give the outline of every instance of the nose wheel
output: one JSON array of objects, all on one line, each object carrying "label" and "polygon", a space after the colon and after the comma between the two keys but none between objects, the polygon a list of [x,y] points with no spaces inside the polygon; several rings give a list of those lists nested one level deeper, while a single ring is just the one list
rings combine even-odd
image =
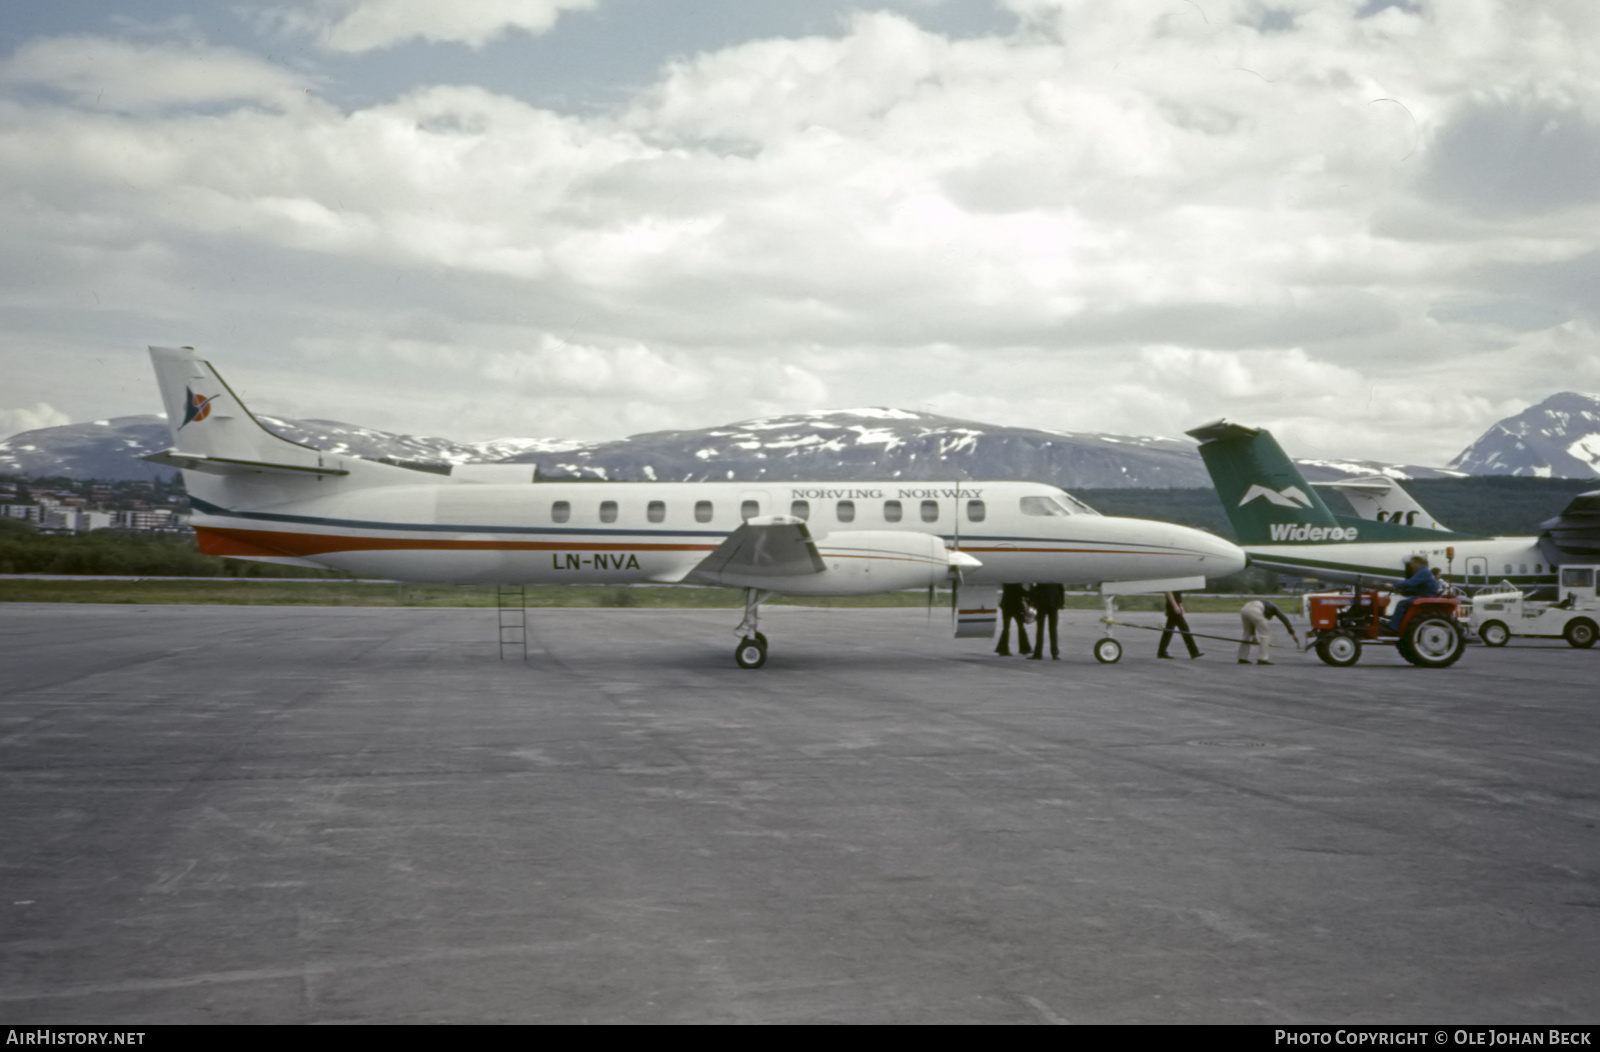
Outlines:
[{"label": "nose wheel", "polygon": [[1122,655],[1122,645],[1112,635],[1112,626],[1115,621],[1115,595],[1103,595],[1104,615],[1101,620],[1104,625],[1104,636],[1095,642],[1093,649],[1094,656],[1098,662],[1108,664],[1119,662]]}]

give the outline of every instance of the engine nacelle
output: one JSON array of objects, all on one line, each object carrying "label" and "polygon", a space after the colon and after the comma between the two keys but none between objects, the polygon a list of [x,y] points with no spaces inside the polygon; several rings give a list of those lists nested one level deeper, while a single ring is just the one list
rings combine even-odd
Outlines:
[{"label": "engine nacelle", "polygon": [[858,595],[947,584],[953,556],[937,536],[910,532],[876,531],[832,532],[815,540],[816,549],[826,568],[822,573],[787,578],[764,585],[790,595],[815,596]]}]

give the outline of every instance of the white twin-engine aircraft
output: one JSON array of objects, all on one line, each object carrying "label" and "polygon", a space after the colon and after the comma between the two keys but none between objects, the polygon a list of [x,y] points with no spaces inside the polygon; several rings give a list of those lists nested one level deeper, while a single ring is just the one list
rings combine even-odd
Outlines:
[{"label": "white twin-engine aircraft", "polygon": [[[735,659],[743,667],[761,667],[768,647],[757,626],[758,606],[773,595],[840,596],[959,584],[979,587],[980,600],[965,596],[957,635],[988,635],[994,624],[994,588],[1001,582],[1098,583],[1106,595],[1200,587],[1205,577],[1238,572],[1247,561],[1241,549],[1210,534],[1172,524],[1101,516],[1056,487],[1018,482],[545,482],[526,464],[459,465],[447,476],[325,452],[285,439],[261,426],[211,365],[190,349],[150,348],[173,436],[173,447],[145,459],[183,469],[201,551],[218,556],[347,571],[364,576],[428,583],[686,583],[745,588],[746,608]],[[1115,640],[1103,639],[1095,651],[1102,661],[1116,660]]]}]

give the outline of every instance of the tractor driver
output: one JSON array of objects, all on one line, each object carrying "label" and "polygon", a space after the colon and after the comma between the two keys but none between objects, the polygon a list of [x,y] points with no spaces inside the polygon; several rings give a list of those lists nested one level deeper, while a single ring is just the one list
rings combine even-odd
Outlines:
[{"label": "tractor driver", "polygon": [[1425,556],[1413,555],[1405,561],[1406,579],[1388,586],[1389,590],[1405,596],[1397,605],[1393,615],[1386,623],[1388,630],[1397,634],[1407,611],[1417,597],[1437,597],[1443,594],[1439,582],[1429,567]]}]

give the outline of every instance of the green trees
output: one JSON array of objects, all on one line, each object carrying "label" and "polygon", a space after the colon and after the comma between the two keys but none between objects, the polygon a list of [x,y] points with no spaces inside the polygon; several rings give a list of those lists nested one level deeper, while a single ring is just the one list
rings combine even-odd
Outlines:
[{"label": "green trees", "polygon": [[200,553],[190,535],[104,530],[80,535],[53,535],[40,533],[29,524],[15,520],[0,520],[0,574],[48,574],[114,576],[258,577],[346,577],[335,572],[222,559]]}]

